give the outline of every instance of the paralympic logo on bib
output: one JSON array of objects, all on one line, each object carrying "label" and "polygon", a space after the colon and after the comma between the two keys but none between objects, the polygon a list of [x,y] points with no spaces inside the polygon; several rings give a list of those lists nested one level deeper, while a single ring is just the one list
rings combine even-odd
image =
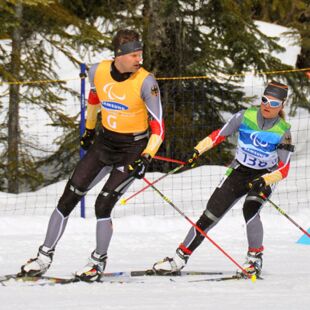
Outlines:
[{"label": "paralympic logo on bib", "polygon": [[260,147],[265,148],[268,146],[268,142],[262,141],[259,139],[259,134],[261,133],[257,131],[252,133],[251,133],[250,137],[252,141],[254,146],[256,147]]},{"label": "paralympic logo on bib", "polygon": [[110,83],[107,83],[103,88],[104,94],[105,92],[110,100],[116,100],[114,99],[120,100],[122,101],[126,99],[126,95],[125,94],[121,96],[119,94],[115,94],[114,90],[113,92],[113,86],[114,88],[115,84],[114,82]]}]

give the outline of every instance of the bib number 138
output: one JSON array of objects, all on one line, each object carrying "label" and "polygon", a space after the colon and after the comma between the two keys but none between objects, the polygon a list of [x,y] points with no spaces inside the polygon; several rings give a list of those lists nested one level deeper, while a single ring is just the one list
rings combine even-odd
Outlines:
[{"label": "bib number 138", "polygon": [[244,155],[243,161],[247,166],[251,166],[256,167],[263,168],[267,166],[267,162],[260,161],[260,160],[256,158],[244,153],[243,155]]}]

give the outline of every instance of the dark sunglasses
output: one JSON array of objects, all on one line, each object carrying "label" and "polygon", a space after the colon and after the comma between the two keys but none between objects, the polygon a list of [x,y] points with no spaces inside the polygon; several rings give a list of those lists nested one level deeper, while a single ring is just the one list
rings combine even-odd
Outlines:
[{"label": "dark sunglasses", "polygon": [[265,106],[266,105],[269,103],[270,107],[273,108],[277,108],[281,106],[282,105],[282,101],[272,100],[266,97],[267,96],[262,96],[262,102]]}]

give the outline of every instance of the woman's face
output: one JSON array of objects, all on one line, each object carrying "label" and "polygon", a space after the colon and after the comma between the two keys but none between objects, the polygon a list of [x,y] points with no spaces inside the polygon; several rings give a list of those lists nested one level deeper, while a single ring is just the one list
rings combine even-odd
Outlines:
[{"label": "woman's face", "polygon": [[262,98],[260,109],[263,117],[266,118],[275,118],[283,108],[283,102],[280,100],[272,96],[266,95],[265,94]]}]

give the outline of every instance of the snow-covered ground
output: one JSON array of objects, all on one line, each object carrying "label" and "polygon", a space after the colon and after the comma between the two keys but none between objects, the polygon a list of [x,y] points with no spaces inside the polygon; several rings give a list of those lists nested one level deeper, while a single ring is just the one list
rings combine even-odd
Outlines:
[{"label": "snow-covered ground", "polygon": [[[304,310],[309,309],[310,299],[310,245],[295,243],[303,234],[281,214],[271,214],[263,210],[261,214],[265,229],[265,248],[263,274],[264,280],[253,283],[249,280],[218,282],[189,282],[191,277],[175,278],[148,278],[130,281],[126,283],[98,283],[94,284],[78,283],[61,286],[29,286],[13,283],[6,287],[0,287],[1,310],[43,309],[48,310],[65,309],[84,310],[91,309],[118,310],[122,309],[133,310],[225,309],[236,310],[248,309],[257,310]],[[154,262],[164,257],[173,255],[175,248],[183,239],[190,225],[182,216],[168,217],[153,217],[131,216],[114,219],[114,234],[109,252],[107,272],[137,270],[151,267]],[[0,274],[15,273],[28,258],[33,257],[43,240],[48,218],[37,216],[2,217],[0,229],[1,240],[0,247]],[[46,275],[68,276],[84,264],[95,244],[95,218],[84,219],[72,217],[69,221],[67,229],[59,244],[54,259],[54,263]],[[227,251],[238,263],[242,264],[246,251],[246,240],[244,223],[241,214],[237,216],[226,216],[208,235]],[[238,268],[206,239],[192,256],[186,268],[188,270],[220,271],[227,275],[232,273]],[[310,225],[310,209],[304,209],[294,214],[294,219],[307,229]],[[210,276],[195,276],[196,280]]]}]

